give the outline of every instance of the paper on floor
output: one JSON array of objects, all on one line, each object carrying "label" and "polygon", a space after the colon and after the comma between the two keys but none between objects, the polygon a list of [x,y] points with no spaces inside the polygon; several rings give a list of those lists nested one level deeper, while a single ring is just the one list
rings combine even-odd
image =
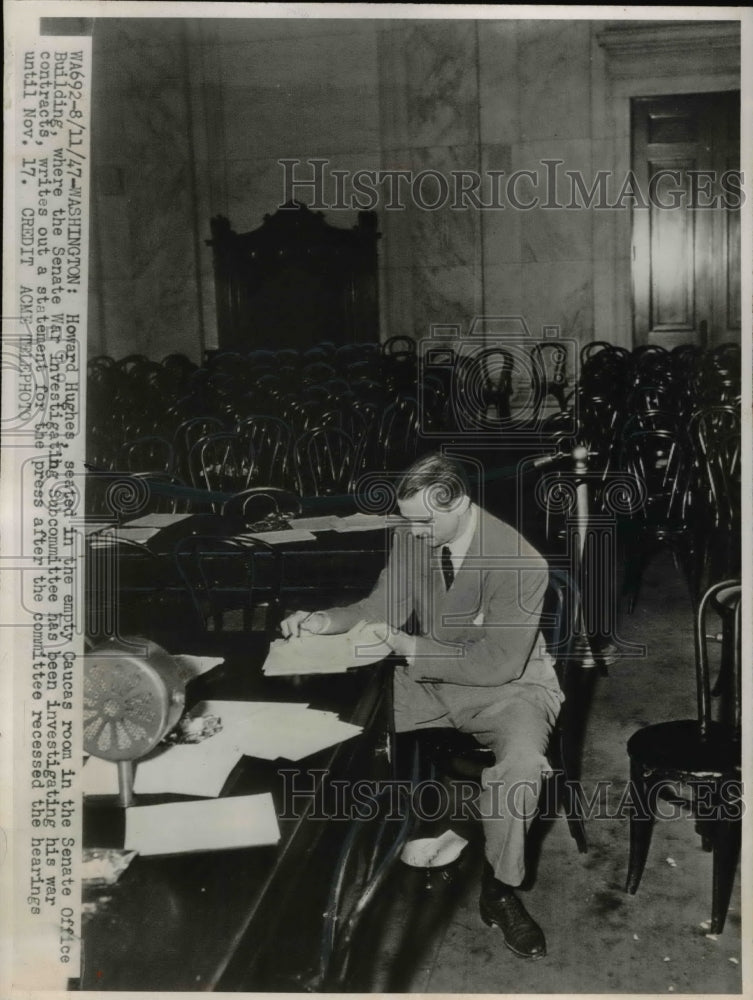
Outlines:
[{"label": "paper on floor", "polygon": [[401,860],[406,864],[413,867],[428,868],[438,868],[451,863],[458,858],[469,841],[449,829],[438,838],[424,838],[408,841],[401,852]]},{"label": "paper on floor", "polygon": [[255,846],[278,843],[280,836],[278,823],[271,794],[263,794],[232,797],[214,800],[203,800],[142,807],[137,806],[126,809],[125,848],[136,850],[143,855],[154,855]]}]

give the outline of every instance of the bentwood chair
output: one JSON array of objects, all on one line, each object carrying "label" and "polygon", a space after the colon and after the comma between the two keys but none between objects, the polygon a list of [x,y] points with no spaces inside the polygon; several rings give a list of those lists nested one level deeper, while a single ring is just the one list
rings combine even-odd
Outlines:
[{"label": "bentwood chair", "polygon": [[[540,625],[549,651],[555,660],[555,668],[565,699],[550,739],[548,755],[551,765],[550,780],[554,783],[553,796],[548,799],[562,808],[566,816],[570,833],[580,853],[587,853],[588,847],[582,811],[582,791],[578,778],[581,734],[588,694],[591,671],[582,669],[578,642],[579,596],[574,582],[567,572],[552,568]],[[451,728],[438,727],[396,736],[395,758],[406,757],[405,743],[412,739],[419,745],[420,771],[443,775],[449,780],[467,778],[480,782],[483,770],[494,763],[493,751],[477,742],[474,737]]]},{"label": "bentwood chair", "polygon": [[[691,792],[691,801],[704,847],[713,851],[711,932],[717,934],[723,931],[740,850],[742,813],[740,702],[741,651],[740,608],[740,580],[727,580],[715,584],[706,591],[699,604],[695,618],[696,685],[698,709],[696,718],[662,722],[639,729],[627,742],[630,765],[632,804],[630,823],[630,851],[626,892],[636,894],[648,856],[655,818],[667,815],[666,804],[657,810],[658,798],[666,799],[674,786],[687,785]],[[707,622],[707,612],[722,601],[725,609],[732,609],[733,625],[726,638],[732,647],[721,654],[731,658],[733,705],[727,722],[713,721],[711,715]],[[677,801],[677,795],[671,794],[670,802]]]},{"label": "bentwood chair", "polygon": [[177,573],[183,582],[195,615],[195,627],[199,633],[209,631],[220,632],[225,627],[225,615],[233,610],[242,613],[244,631],[269,633],[278,620],[279,592],[279,578],[278,555],[272,547],[259,540],[246,540],[242,542],[233,537],[190,535],[179,540],[173,552]]},{"label": "bentwood chair", "polygon": [[260,485],[243,491],[235,495],[224,503],[222,510],[223,516],[238,517],[249,523],[257,523],[263,521],[278,521],[283,522],[288,518],[300,516],[302,512],[301,498],[294,492],[271,485],[267,486]]}]

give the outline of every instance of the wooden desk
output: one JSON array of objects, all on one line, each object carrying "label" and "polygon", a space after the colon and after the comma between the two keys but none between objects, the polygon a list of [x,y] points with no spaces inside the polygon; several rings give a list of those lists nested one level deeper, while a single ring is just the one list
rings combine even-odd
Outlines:
[{"label": "wooden desk", "polygon": [[[319,939],[331,875],[348,823],[315,817],[315,803],[321,813],[331,778],[375,777],[375,759],[386,768],[386,759],[378,752],[386,746],[387,717],[382,708],[386,665],[362,668],[344,675],[301,678],[264,678],[257,655],[238,656],[238,636],[224,664],[190,684],[190,701],[211,697],[299,701],[337,712],[342,719],[364,726],[364,734],[298,762],[242,759],[227,780],[222,795],[272,791],[279,817],[284,813],[282,769],[299,771],[294,787],[317,792],[299,803],[298,817],[280,820],[281,840],[276,846],[135,859],[114,887],[84,892],[84,902],[96,903],[96,914],[83,917],[81,990],[139,990],[182,991],[219,990],[297,990],[315,987]],[[112,799],[86,799],[84,846],[121,846],[124,816]],[[143,795],[141,805],[165,800]]]},{"label": "wooden desk", "polygon": [[[280,819],[281,840],[276,846],[135,859],[113,888],[85,891],[84,899],[97,911],[83,917],[81,990],[298,990],[316,987],[321,929],[331,877],[348,824],[314,816],[332,779],[386,776],[387,716],[382,703],[388,664],[361,668],[343,675],[269,679],[260,672],[270,639],[262,633],[201,631],[159,608],[148,629],[137,627],[131,634],[147,635],[171,652],[223,655],[224,663],[189,684],[188,703],[206,698],[304,702],[365,728],[362,735],[296,762],[243,758],[228,778],[222,796],[271,791],[280,817],[285,811],[282,770],[299,771],[294,786],[315,792],[303,801],[296,819]],[[353,601],[370,590],[385,560],[385,531],[355,533],[326,532],[279,549],[286,572],[281,580],[286,606],[310,608]],[[196,515],[160,531],[141,546],[146,554],[144,581],[135,580],[136,596],[143,585],[144,604],[151,604],[155,581],[148,576],[153,566],[162,571],[159,583],[179,594],[180,580],[169,581],[175,547],[186,534],[230,536],[246,527],[220,515]],[[124,814],[112,798],[91,798],[84,802],[84,846],[123,846]],[[152,804],[170,797],[141,796],[140,804]]]}]

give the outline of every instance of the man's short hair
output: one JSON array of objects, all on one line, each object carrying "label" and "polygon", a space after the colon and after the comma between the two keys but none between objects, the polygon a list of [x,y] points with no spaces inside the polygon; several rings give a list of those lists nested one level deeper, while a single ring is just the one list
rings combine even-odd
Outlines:
[{"label": "man's short hair", "polygon": [[469,494],[468,482],[463,466],[457,461],[438,453],[429,453],[418,460],[403,473],[398,484],[397,495],[398,500],[407,500],[426,488],[432,488],[432,502],[440,509],[453,507],[461,497]]}]

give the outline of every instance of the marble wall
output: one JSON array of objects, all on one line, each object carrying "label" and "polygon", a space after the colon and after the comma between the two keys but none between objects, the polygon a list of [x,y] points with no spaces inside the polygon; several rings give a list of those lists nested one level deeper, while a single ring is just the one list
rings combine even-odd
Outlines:
[{"label": "marble wall", "polygon": [[197,227],[193,155],[186,85],[186,43],[183,23],[173,20],[127,21],[97,20],[93,36],[92,191],[91,287],[89,316],[90,352],[119,356],[137,352],[158,359],[176,349],[197,356],[201,349],[202,331],[197,307],[196,256]]},{"label": "marble wall", "polygon": [[[520,316],[537,340],[548,326],[581,343],[600,338],[630,344],[629,219],[620,213],[558,207],[572,201],[567,171],[579,171],[589,186],[598,171],[614,164],[614,150],[624,143],[607,113],[606,78],[596,38],[603,25],[592,21],[338,20],[304,18],[281,20],[97,20],[94,33],[95,87],[93,136],[91,349],[120,356],[134,350],[159,358],[177,349],[196,359],[217,342],[211,252],[206,245],[211,215],[225,214],[238,232],[253,229],[287,197],[280,158],[300,159],[299,176],[310,176],[309,159],[324,158],[326,216],[332,224],[349,227],[356,222],[356,208],[334,206],[333,171],[380,170],[434,171],[452,181],[453,171],[474,171],[487,183],[492,170],[504,185],[512,172],[525,171],[514,191],[523,203],[538,197],[537,207],[477,208],[447,200],[432,211],[403,189],[403,209],[388,209],[384,186],[378,206],[381,338],[397,334],[425,338],[437,324],[468,329],[474,317]],[[426,203],[437,196],[436,182],[428,174],[422,192]],[[311,205],[314,191],[298,186],[296,199]]]}]

